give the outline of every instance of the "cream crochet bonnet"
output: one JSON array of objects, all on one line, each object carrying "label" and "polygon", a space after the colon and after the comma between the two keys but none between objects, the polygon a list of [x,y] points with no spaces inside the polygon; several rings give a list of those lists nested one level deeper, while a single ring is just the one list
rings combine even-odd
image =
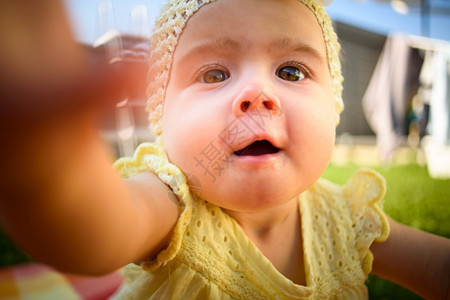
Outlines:
[{"label": "cream crochet bonnet", "polygon": [[[149,60],[150,66],[148,79],[149,83],[147,90],[149,97],[146,109],[149,113],[150,129],[154,135],[160,136],[162,132],[162,127],[161,122],[166,91],[170,76],[173,56],[180,36],[188,20],[203,6],[218,0],[168,0],[156,21],[152,36],[150,58]],[[334,94],[336,101],[336,119],[338,125],[340,118],[340,114],[343,110],[342,87],[343,78],[341,72],[341,64],[339,58],[340,46],[330,20],[323,6],[332,2],[332,0],[297,0],[308,7],[315,15],[322,30],[324,38],[326,44],[328,63],[333,82]]]}]

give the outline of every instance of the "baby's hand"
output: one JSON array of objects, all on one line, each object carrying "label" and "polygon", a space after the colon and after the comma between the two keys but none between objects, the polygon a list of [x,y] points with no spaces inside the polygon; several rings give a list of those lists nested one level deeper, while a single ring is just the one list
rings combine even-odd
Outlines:
[{"label": "baby's hand", "polygon": [[62,4],[57,0],[29,1],[0,1],[0,70],[0,119],[3,125],[10,126],[13,122],[16,127],[28,120],[34,123],[42,119],[46,119],[58,114],[76,111],[81,107],[103,104],[112,105],[120,99],[126,86],[136,88],[136,82],[141,83],[145,78],[145,72],[142,68],[138,69],[133,66],[112,66],[107,64],[106,59],[102,59],[102,55],[91,57],[93,52],[75,42],[72,37]]},{"label": "baby's hand", "polygon": [[[93,58],[88,47],[78,44],[73,40],[63,7],[59,0],[45,0],[37,1],[15,0],[13,1],[0,1],[0,141],[0,160],[3,170],[0,180],[0,198],[7,199],[27,198],[30,194],[39,195],[37,191],[22,196],[25,190],[29,190],[32,182],[36,186],[61,186],[63,179],[60,175],[70,169],[70,176],[84,178],[86,170],[94,168],[103,168],[109,172],[111,161],[108,150],[97,134],[99,115],[122,99],[126,90],[145,80],[145,68],[126,65],[109,65],[102,54]],[[44,199],[52,188],[48,187],[42,194]],[[98,167],[99,161],[103,161],[103,165]],[[7,196],[6,188],[10,189]]]}]

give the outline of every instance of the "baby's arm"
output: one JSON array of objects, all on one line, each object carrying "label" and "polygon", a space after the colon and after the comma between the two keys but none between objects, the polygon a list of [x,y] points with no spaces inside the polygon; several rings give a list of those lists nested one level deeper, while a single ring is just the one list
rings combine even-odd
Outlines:
[{"label": "baby's arm", "polygon": [[123,86],[137,78],[112,75],[106,66],[96,66],[95,70],[90,70],[83,54],[71,39],[59,2],[55,0],[40,1],[5,1],[0,3],[0,55],[0,130],[0,221],[2,226],[20,246],[38,260],[66,271],[90,274],[99,274],[111,271],[129,262],[141,259],[167,244],[169,235],[177,219],[178,209],[166,186],[153,174],[145,173],[124,181],[112,168],[112,156],[97,134],[98,117],[108,100],[119,94]]},{"label": "baby's arm", "polygon": [[383,243],[374,243],[371,248],[374,255],[373,273],[376,275],[401,285],[428,299],[449,299],[450,295],[449,291],[450,277],[450,240],[445,238],[411,228],[396,222],[390,219],[391,232],[389,238]]},{"label": "baby's arm", "polygon": [[144,173],[129,179],[124,182],[113,169],[104,146],[93,133],[83,133],[82,130],[66,128],[87,126],[79,115],[72,120],[67,119],[63,126],[56,124],[57,129],[51,129],[48,133],[39,131],[39,140],[35,143],[28,141],[27,148],[21,147],[7,158],[11,163],[3,167],[0,208],[0,217],[2,224],[20,246],[38,260],[68,272],[91,274],[100,274],[112,271],[130,262],[141,259],[167,244],[168,235],[175,223],[178,211],[174,201],[170,201],[168,189],[154,174]]}]

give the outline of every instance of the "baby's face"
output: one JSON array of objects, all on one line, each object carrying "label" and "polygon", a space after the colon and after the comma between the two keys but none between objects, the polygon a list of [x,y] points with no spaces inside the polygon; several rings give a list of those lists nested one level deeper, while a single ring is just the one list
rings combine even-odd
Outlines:
[{"label": "baby's face", "polygon": [[170,80],[167,90],[163,116],[163,139],[170,160],[181,168],[202,198],[229,210],[254,211],[270,208],[290,200],[312,185],[324,171],[331,157],[335,135],[335,108],[331,78],[328,68],[325,45],[320,27],[313,13],[305,6],[296,0],[220,0],[201,8],[188,22],[175,52]]}]

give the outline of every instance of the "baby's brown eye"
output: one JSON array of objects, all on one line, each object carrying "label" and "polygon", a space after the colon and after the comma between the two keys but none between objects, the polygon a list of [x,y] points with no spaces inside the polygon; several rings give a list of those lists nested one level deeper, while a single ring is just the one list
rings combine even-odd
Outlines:
[{"label": "baby's brown eye", "polygon": [[212,69],[214,70],[210,70],[204,73],[202,78],[204,83],[216,83],[224,81],[229,78],[229,74],[225,72],[222,70],[216,69]]},{"label": "baby's brown eye", "polygon": [[289,81],[298,81],[302,80],[306,77],[304,73],[299,68],[291,66],[287,66],[280,68],[277,72],[277,76],[284,80]]}]

